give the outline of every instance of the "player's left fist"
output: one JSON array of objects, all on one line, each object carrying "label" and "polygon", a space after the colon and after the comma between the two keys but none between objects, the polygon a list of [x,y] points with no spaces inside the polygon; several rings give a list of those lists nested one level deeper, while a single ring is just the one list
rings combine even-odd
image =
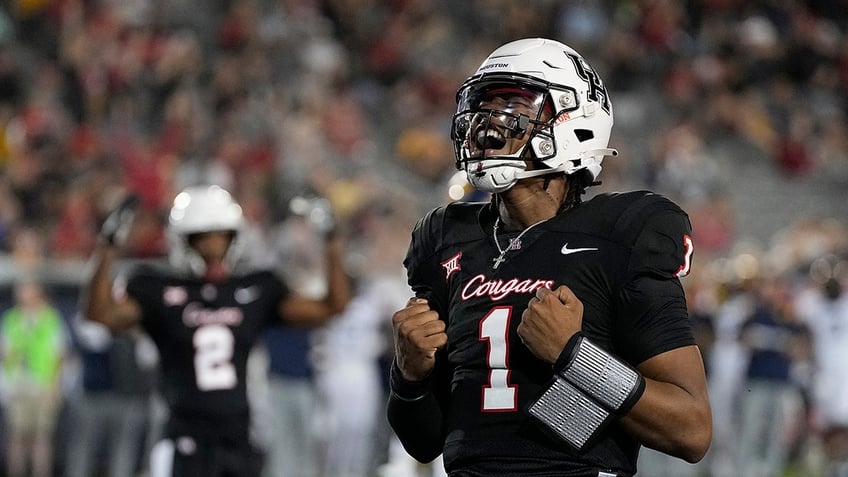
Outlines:
[{"label": "player's left fist", "polygon": [[544,287],[537,290],[536,296],[530,300],[517,328],[517,332],[522,341],[538,359],[554,364],[571,336],[582,329],[583,305],[570,288],[562,284],[555,291]]},{"label": "player's left fist", "polygon": [[445,322],[439,318],[438,313],[430,308],[428,302],[421,298],[411,298],[405,308],[394,313],[392,321],[395,349],[395,359],[404,378],[410,381],[421,381],[427,378],[435,367],[436,359],[436,352],[446,346],[448,340]]}]

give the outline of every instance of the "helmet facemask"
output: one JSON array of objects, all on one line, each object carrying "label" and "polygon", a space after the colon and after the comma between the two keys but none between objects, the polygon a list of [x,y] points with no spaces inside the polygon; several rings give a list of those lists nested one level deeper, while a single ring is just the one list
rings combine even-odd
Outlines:
[{"label": "helmet facemask", "polygon": [[549,96],[546,90],[528,85],[519,85],[514,82],[476,82],[463,87],[459,92],[457,111],[453,119],[451,136],[454,143],[457,169],[466,171],[468,181],[477,189],[495,193],[508,189],[527,170],[528,162],[538,162],[541,167],[545,167],[543,161],[552,151],[543,152],[532,145],[553,144],[550,121],[552,109]]}]

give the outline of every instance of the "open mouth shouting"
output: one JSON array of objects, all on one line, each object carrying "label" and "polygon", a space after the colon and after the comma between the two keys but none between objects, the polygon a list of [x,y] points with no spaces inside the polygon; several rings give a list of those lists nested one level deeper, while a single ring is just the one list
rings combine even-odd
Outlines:
[{"label": "open mouth shouting", "polygon": [[504,148],[507,144],[507,140],[503,133],[498,129],[494,127],[482,127],[475,133],[475,142],[477,147],[482,151],[498,151]]}]

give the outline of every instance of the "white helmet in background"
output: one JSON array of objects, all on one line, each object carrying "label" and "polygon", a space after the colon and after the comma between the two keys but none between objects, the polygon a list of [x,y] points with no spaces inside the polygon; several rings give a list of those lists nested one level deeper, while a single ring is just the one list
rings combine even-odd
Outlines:
[{"label": "white helmet in background", "polygon": [[200,255],[190,246],[189,237],[193,234],[218,231],[229,231],[233,233],[233,239],[227,251],[226,264],[231,271],[242,257],[244,250],[242,234],[245,224],[241,207],[237,204],[228,191],[216,185],[189,186],[175,197],[169,216],[167,231],[167,237],[169,244],[169,259],[172,265],[179,270],[198,276],[203,276],[206,271],[206,264]]},{"label": "white helmet in background", "polygon": [[[617,155],[617,151],[608,148],[613,119],[613,110],[607,90],[595,70],[572,48],[553,40],[534,38],[514,41],[497,48],[459,89],[457,95],[457,111],[453,119],[451,134],[455,149],[457,169],[466,171],[469,182],[479,190],[495,193],[509,190],[519,179],[561,172],[569,174],[586,169],[594,182],[600,173],[603,157]],[[532,104],[537,112],[533,118],[517,112],[505,103],[502,110],[480,106],[495,94],[521,95],[524,104]],[[529,130],[530,134],[525,145],[513,153],[491,153],[502,148],[507,139],[521,138]],[[528,171],[526,161],[535,162],[537,166]],[[542,121],[543,111],[551,116]]]}]

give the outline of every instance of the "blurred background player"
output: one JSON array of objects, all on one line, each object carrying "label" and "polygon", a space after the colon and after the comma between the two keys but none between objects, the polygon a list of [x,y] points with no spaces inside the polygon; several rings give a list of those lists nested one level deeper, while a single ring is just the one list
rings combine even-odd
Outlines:
[{"label": "blurred background player", "polygon": [[169,261],[168,265],[143,264],[130,273],[125,291],[112,293],[112,265],[118,254],[120,243],[132,216],[132,206],[121,207],[104,225],[103,237],[96,253],[94,272],[85,291],[83,312],[87,318],[113,329],[126,329],[140,324],[157,345],[161,364],[161,389],[170,410],[164,440],[156,444],[151,454],[151,476],[255,476],[260,474],[263,460],[250,435],[250,410],[246,385],[248,356],[267,325],[281,320],[289,324],[312,325],[323,323],[344,310],[350,295],[347,278],[342,263],[342,242],[337,234],[328,237],[326,248],[327,294],[319,300],[294,294],[272,271],[244,268],[248,259],[243,210],[227,191],[216,185],[187,187],[175,197],[168,221]]},{"label": "blurred background player", "polygon": [[73,334],[81,363],[81,376],[67,398],[69,419],[74,429],[73,439],[67,444],[67,455],[64,475],[68,477],[89,477],[93,475],[104,475],[110,477],[128,477],[146,470],[149,448],[158,432],[154,425],[161,425],[161,419],[153,420],[153,401],[157,375],[158,355],[149,337],[138,328],[127,332],[112,332],[101,324],[83,319],[78,314],[73,319]]},{"label": "blurred background player", "polygon": [[814,362],[816,371],[813,375],[811,392],[814,430],[821,436],[825,477],[848,477],[848,401],[844,398],[848,390],[848,332],[848,295],[844,292],[848,279],[848,261],[845,257],[829,254],[816,259],[811,264],[809,269],[810,285],[797,294],[796,311],[812,331]]},{"label": "blurred background player", "polygon": [[357,215],[357,223],[361,225],[359,246],[351,261],[353,297],[346,311],[316,332],[316,377],[320,400],[319,408],[324,428],[322,435],[322,475],[344,477],[372,477],[380,463],[385,462],[388,443],[388,429],[382,416],[386,398],[385,381],[388,371],[385,358],[391,348],[389,323],[392,312],[404,303],[409,294],[408,286],[404,283],[401,263],[408,239],[409,215],[401,201],[388,202],[377,201],[364,203]]},{"label": "blurred background player", "polygon": [[[314,333],[323,327],[292,327],[281,323],[267,328],[264,334],[264,353],[256,356],[267,358],[266,369],[267,382],[264,395],[256,400],[255,424],[266,434],[267,462],[264,471],[265,477],[316,477],[321,475],[319,456],[320,437],[319,398],[315,384]],[[285,216],[272,233],[272,245],[269,250],[281,276],[299,295],[318,298],[327,293],[324,246],[327,233],[334,225],[334,219],[329,213],[329,202],[312,190],[303,190],[284,200],[288,205]]]}]

